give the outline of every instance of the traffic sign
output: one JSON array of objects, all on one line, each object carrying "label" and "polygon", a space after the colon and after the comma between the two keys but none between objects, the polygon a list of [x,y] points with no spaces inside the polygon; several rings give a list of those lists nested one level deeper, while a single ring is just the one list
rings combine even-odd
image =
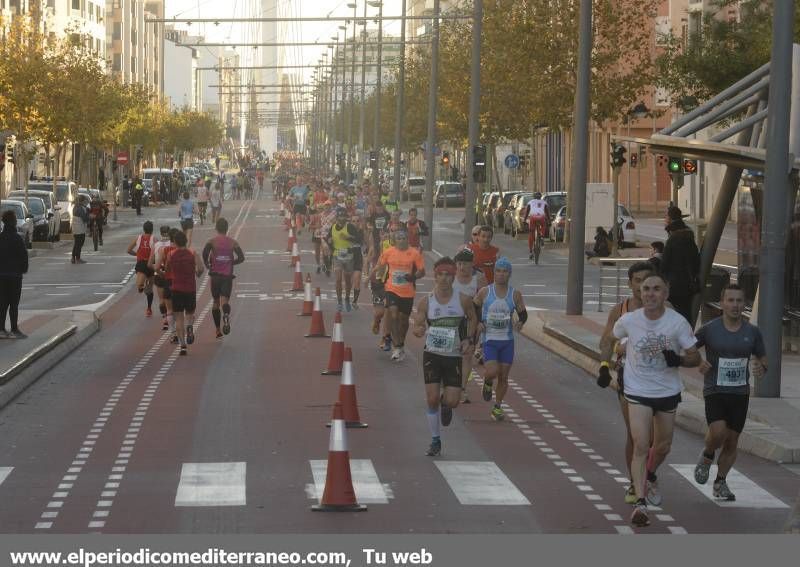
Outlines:
[{"label": "traffic sign", "polygon": [[519,156],[515,154],[510,154],[506,156],[504,162],[506,167],[510,169],[515,169],[519,166],[520,160]]},{"label": "traffic sign", "polygon": [[129,160],[129,157],[128,152],[118,152],[117,157],[116,157],[118,165],[124,165],[128,164]]}]

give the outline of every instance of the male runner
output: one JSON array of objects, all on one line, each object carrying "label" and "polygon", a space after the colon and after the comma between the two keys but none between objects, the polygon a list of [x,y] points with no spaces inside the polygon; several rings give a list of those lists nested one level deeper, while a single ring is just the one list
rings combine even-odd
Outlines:
[{"label": "male runner", "polygon": [[[229,225],[225,218],[219,218],[216,223],[217,235],[211,238],[206,244],[202,253],[203,263],[209,271],[212,300],[212,314],[216,330],[216,339],[230,333],[230,299],[232,292],[235,265],[240,264],[246,259],[238,242],[232,238],[227,236]],[[219,328],[222,321],[222,329]]]},{"label": "male runner", "polygon": [[171,334],[171,342],[176,345],[179,341],[175,329],[175,320],[173,312],[172,297],[172,275],[171,268],[168,261],[172,253],[177,249],[176,241],[177,235],[182,232],[174,227],[169,231],[170,239],[169,244],[157,250],[153,259],[153,263],[158,284],[161,288],[166,311],[167,327]]},{"label": "male runner", "polygon": [[427,405],[427,421],[433,438],[425,455],[434,456],[441,454],[440,419],[443,426],[448,426],[452,419],[453,409],[457,407],[462,384],[461,361],[463,354],[473,343],[477,319],[471,299],[455,290],[453,284],[456,272],[456,263],[448,257],[442,257],[434,265],[435,290],[420,300],[415,318],[414,335],[418,337],[426,336],[423,357],[423,368]]},{"label": "male runner", "polygon": [[[597,381],[598,385],[604,388],[610,385],[618,392],[618,398],[626,429],[626,436],[625,457],[631,482],[625,493],[625,502],[629,504],[635,504],[637,499],[631,472],[631,461],[633,453],[633,441],[631,434],[628,407],[628,403],[623,394],[624,372],[624,346],[615,349],[616,342],[613,333],[614,326],[622,315],[636,310],[642,307],[641,292],[641,283],[656,271],[649,262],[638,262],[631,265],[628,270],[629,286],[631,290],[631,296],[614,306],[609,313],[604,331],[600,341],[600,352],[601,364]],[[617,360],[616,366],[617,376],[614,380],[610,372],[612,357],[616,350]]]},{"label": "male runner", "polygon": [[304,218],[308,211],[307,203],[310,192],[308,185],[303,182],[303,178],[299,176],[296,179],[296,185],[292,187],[289,193],[289,198],[293,208],[293,215],[295,222],[295,229],[298,236],[300,235],[304,222]]},{"label": "male runner", "polygon": [[[508,285],[512,272],[512,265],[508,258],[500,257],[494,265],[494,282],[479,290],[474,300],[475,306],[480,309],[478,332],[484,332],[483,349],[484,364],[486,369],[482,394],[485,401],[491,401],[494,380],[497,379],[494,405],[490,415],[496,421],[504,420],[505,415],[501,406],[508,389],[508,378],[514,355],[514,330],[520,331],[528,318],[527,310],[521,292]],[[518,319],[516,323],[512,319],[515,311]]]},{"label": "male runner", "polygon": [[160,239],[151,245],[151,253],[147,263],[148,267],[153,273],[153,284],[156,290],[159,300],[159,310],[162,317],[162,331],[169,330],[169,321],[167,315],[167,308],[164,288],[166,284],[166,280],[162,276],[157,273],[157,266],[162,265],[155,260],[159,258],[164,248],[172,245],[170,234],[171,230],[167,224],[160,227]]},{"label": "male runner", "polygon": [[701,327],[696,334],[698,347],[705,346],[706,360],[702,360],[699,369],[704,375],[704,391],[705,409],[708,428],[705,438],[705,446],[694,471],[695,479],[699,484],[705,484],[709,477],[709,471],[717,449],[722,448],[717,461],[718,469],[713,485],[713,496],[734,502],[735,496],[727,486],[726,477],[736,459],[738,440],[746,420],[749,402],[749,364],[752,358],[753,374],[760,378],[768,368],[763,338],[758,328],[743,319],[742,314],[745,298],[744,291],[737,284],[728,284],[722,290],[720,301],[723,315]]},{"label": "male runner", "polygon": [[194,222],[193,220],[194,214],[198,211],[197,206],[191,197],[188,191],[183,191],[182,198],[178,205],[178,214],[180,221],[181,227],[187,238],[188,246],[191,247]]},{"label": "male runner", "polygon": [[543,200],[541,192],[535,192],[531,201],[526,205],[525,216],[528,222],[529,228],[528,244],[529,246],[529,260],[534,258],[533,246],[534,242],[535,231],[538,230],[540,239],[544,239],[550,213],[547,202]]},{"label": "male runner", "polygon": [[211,222],[215,224],[219,218],[221,213],[223,199],[220,184],[215,181],[212,185],[211,191],[209,197],[209,201],[212,212]]},{"label": "male runner", "polygon": [[352,286],[352,280],[354,268],[354,247],[360,244],[362,237],[357,227],[348,221],[348,214],[346,209],[342,207],[337,207],[336,214],[336,220],[326,236],[326,242],[332,254],[336,279],[337,310],[341,313],[345,308],[342,302],[342,282],[344,278],[346,311],[350,312],[352,308],[350,301],[350,293]]},{"label": "male runner", "polygon": [[486,225],[480,228],[477,244],[470,243],[469,246],[474,254],[474,260],[475,266],[478,270],[482,271],[489,285],[494,282],[494,269],[495,263],[499,255],[499,248],[491,245],[493,234],[493,230],[490,226]]},{"label": "male runner", "polygon": [[194,340],[193,324],[196,305],[196,280],[203,272],[203,266],[199,257],[194,251],[187,248],[188,239],[185,233],[179,232],[175,236],[176,249],[167,257],[167,266],[172,278],[171,288],[173,313],[176,331],[180,345],[180,355],[185,356],[187,352],[187,344],[192,344]]},{"label": "male runner", "polygon": [[139,293],[145,293],[147,302],[146,317],[152,317],[153,289],[152,291],[154,271],[147,265],[152,252],[152,248],[155,243],[153,235],[153,223],[147,220],[143,225],[143,233],[139,235],[132,241],[127,250],[127,253],[136,257],[135,271],[136,273],[136,285]]},{"label": "male runner", "polygon": [[[681,400],[682,382],[678,370],[678,366],[693,367],[700,365],[700,357],[693,332],[688,322],[679,314],[665,305],[669,292],[669,286],[661,275],[650,275],[641,285],[642,308],[625,314],[614,324],[613,333],[617,340],[627,338],[625,375],[623,389],[627,401],[633,446],[631,468],[637,500],[631,516],[631,524],[641,527],[649,525],[646,495],[646,483],[657,483],[655,472],[670,451],[677,406]],[[648,462],[652,434],[652,455]],[[678,354],[680,350],[686,353],[682,356]]]},{"label": "male runner", "polygon": [[[456,276],[453,283],[453,288],[458,292],[472,299],[477,295],[478,290],[487,285],[485,278],[481,272],[474,269],[474,253],[466,246],[457,252],[454,258],[457,269]],[[466,389],[467,382],[479,376],[473,369],[474,344],[478,337],[472,335],[473,345],[463,353],[462,364],[462,386],[461,403],[470,403]]]},{"label": "male runner", "polygon": [[415,284],[416,280],[423,278],[425,274],[424,259],[419,251],[409,247],[407,233],[401,229],[394,233],[395,245],[382,253],[371,275],[374,277],[382,266],[388,266],[388,276],[385,285],[386,306],[388,310],[388,324],[391,331],[393,346],[391,357],[392,361],[402,361],[405,355],[404,344],[409,324],[409,317],[412,311],[416,288]]},{"label": "male runner", "polygon": [[422,246],[421,237],[427,236],[429,234],[429,230],[425,222],[418,219],[418,211],[416,207],[411,207],[408,212],[408,219],[406,222],[406,227],[409,237],[409,245],[412,247],[422,251]]},{"label": "male runner", "polygon": [[322,239],[322,271],[328,276],[330,276],[332,265],[332,257],[331,250],[325,241],[324,236],[329,233],[331,228],[335,222],[337,214],[336,208],[330,200],[326,205],[326,210],[321,214],[320,229],[320,236]]},{"label": "male runner", "polygon": [[197,205],[200,216],[201,224],[203,224],[207,211],[208,203],[210,194],[208,186],[210,185],[210,180],[198,185],[197,192]]}]

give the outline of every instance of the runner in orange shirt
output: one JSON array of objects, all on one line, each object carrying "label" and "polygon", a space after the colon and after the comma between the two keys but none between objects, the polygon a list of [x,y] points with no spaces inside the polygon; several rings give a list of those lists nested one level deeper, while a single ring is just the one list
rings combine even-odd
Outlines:
[{"label": "runner in orange shirt", "polygon": [[404,342],[409,326],[409,317],[412,311],[416,288],[415,281],[424,277],[425,273],[424,259],[419,250],[409,247],[408,234],[403,228],[394,233],[394,245],[382,253],[376,267],[373,269],[372,278],[382,266],[388,266],[388,277],[385,284],[385,299],[388,310],[388,318],[387,322],[391,331],[393,346],[391,357],[392,361],[401,361],[404,357]]}]

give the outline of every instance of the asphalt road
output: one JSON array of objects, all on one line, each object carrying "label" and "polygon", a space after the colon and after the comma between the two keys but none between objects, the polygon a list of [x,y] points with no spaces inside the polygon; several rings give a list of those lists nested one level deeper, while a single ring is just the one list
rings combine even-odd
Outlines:
[{"label": "asphalt road", "polygon": [[[410,339],[406,361],[392,364],[370,331],[371,312],[367,306],[344,316],[344,342],[352,346],[361,417],[370,428],[347,432],[357,496],[370,510],[361,514],[314,514],[308,507],[317,501],[329,439],[328,422],[340,379],[319,375],[328,358],[330,340],[303,338],[310,319],[297,317],[302,299],[285,292],[291,281],[285,234],[274,201],[229,202],[228,217],[248,259],[237,271],[231,335],[215,340],[209,312],[210,295],[204,278],[198,300],[197,342],[180,358],[155,319],[143,317],[144,299],[127,283],[103,319],[103,330],[0,412],[0,532],[9,533],[631,533],[625,503],[624,428],[614,394],[597,389],[591,377],[527,340],[519,338],[505,423],[489,419],[490,405],[480,399],[479,383],[468,386],[473,403],[457,408],[452,425],[443,430],[444,455],[434,459],[423,456],[429,440],[425,417],[420,340]],[[636,531],[655,534],[779,532],[796,495],[797,476],[779,465],[742,454],[730,480],[740,499],[735,503],[717,503],[680,472],[692,467],[701,448],[699,437],[677,430],[670,458],[659,473],[665,503],[653,515],[651,527]],[[528,256],[499,238],[501,249],[511,252],[515,266],[513,282],[532,285],[527,302],[539,308],[556,308],[563,303],[563,262],[556,251],[546,249],[541,266],[525,266]],[[437,250],[452,253],[457,243],[458,211],[436,220]],[[314,285],[322,287],[325,323],[331,331],[334,308],[332,280],[313,274]],[[119,283],[129,268],[111,252],[105,269],[111,283]],[[310,253],[303,253],[304,269],[312,269]],[[301,236],[301,249],[310,249],[307,235]],[[420,291],[430,290],[431,279],[425,279]]]}]

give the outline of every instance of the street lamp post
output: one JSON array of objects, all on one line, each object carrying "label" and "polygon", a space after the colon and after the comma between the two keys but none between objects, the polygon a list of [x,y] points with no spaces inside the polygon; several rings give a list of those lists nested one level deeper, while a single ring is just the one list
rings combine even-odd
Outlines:
[{"label": "street lamp post", "polygon": [[[361,80],[360,102],[359,125],[358,156],[358,166],[359,176],[362,175],[364,164],[363,156],[364,152],[364,138],[365,116],[365,92],[366,70],[366,46],[367,40],[366,23],[366,19],[361,23],[363,27],[361,32],[362,40]],[[367,12],[367,1],[364,4],[364,17],[366,18]]]},{"label": "street lamp post", "polygon": [[397,98],[394,143],[394,173],[392,190],[394,202],[400,202],[400,183],[402,132],[404,117],[405,55],[406,21],[406,0],[402,0],[401,37],[401,50],[399,58],[399,68],[397,92]]},{"label": "street lamp post", "polygon": [[[630,138],[631,119],[640,120],[648,115],[649,110],[642,100],[636,106],[629,110],[626,117],[627,121],[628,134],[628,138]],[[631,142],[628,140],[628,169],[627,192],[627,207],[629,211],[632,205],[631,198],[631,171],[630,173],[632,159],[631,146]],[[640,203],[641,179],[641,169],[642,165],[639,161],[637,156],[637,198]]]},{"label": "street lamp post", "polygon": [[353,146],[354,114],[355,104],[354,100],[355,90],[355,67],[356,49],[357,43],[356,38],[357,12],[357,2],[347,3],[347,7],[353,8],[353,25],[351,61],[350,88],[350,96],[349,94],[350,108],[348,118],[348,131],[347,140],[348,148],[346,156],[346,168],[345,182],[350,183],[352,179],[352,162]]},{"label": "street lamp post", "polygon": [[373,0],[367,2],[371,7],[375,7],[379,8],[378,19],[377,56],[377,64],[374,119],[373,136],[373,149],[377,155],[375,166],[372,172],[372,183],[374,187],[378,187],[378,179],[380,168],[381,159],[380,150],[380,124],[382,64],[382,11],[383,5],[381,0]]},{"label": "street lamp post", "polygon": [[344,32],[344,38],[342,44],[342,70],[341,123],[341,151],[343,158],[342,163],[343,169],[340,173],[343,181],[347,183],[347,175],[346,166],[347,162],[344,156],[344,150],[346,138],[345,131],[345,115],[347,100],[347,64],[346,57],[347,47],[346,43],[347,33],[347,24],[350,21],[346,21],[344,25],[338,27]]},{"label": "street lamp post", "polygon": [[[426,155],[426,186],[424,198],[424,220],[429,228],[428,236],[423,237],[425,250],[431,250],[433,238],[433,206],[435,182],[435,158],[436,130],[438,77],[439,42],[439,28],[440,0],[434,0],[433,9],[433,20],[431,54],[431,62],[427,132]],[[447,198],[445,192],[444,199],[445,207]]]},{"label": "street lamp post", "polygon": [[336,119],[337,103],[338,96],[337,92],[338,74],[336,66],[338,58],[339,44],[338,35],[331,38],[335,40],[335,45],[332,56],[332,69],[331,73],[333,78],[332,89],[332,104],[330,120],[331,120],[331,138],[332,172],[335,177],[337,170],[337,160],[336,129],[337,123]]},{"label": "street lamp post", "polygon": [[473,0],[473,18],[470,90],[467,159],[467,182],[465,202],[464,242],[471,242],[471,229],[476,223],[476,184],[474,176],[474,148],[479,143],[480,84],[480,56],[483,4],[483,0]]}]

